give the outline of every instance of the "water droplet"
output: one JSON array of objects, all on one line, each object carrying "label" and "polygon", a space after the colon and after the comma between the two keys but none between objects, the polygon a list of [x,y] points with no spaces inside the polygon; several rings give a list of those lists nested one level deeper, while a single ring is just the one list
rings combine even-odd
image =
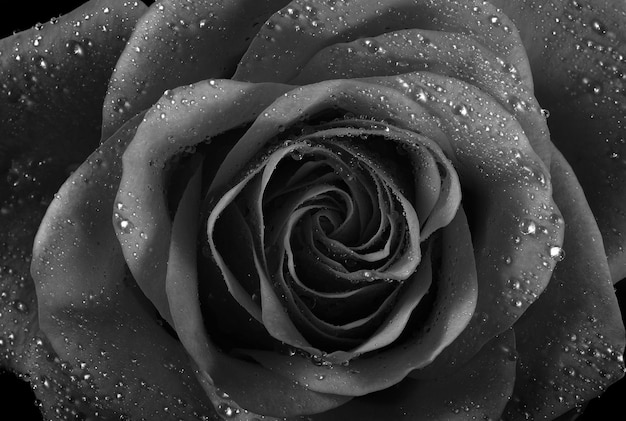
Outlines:
[{"label": "water droplet", "polygon": [[515,290],[519,290],[521,288],[521,284],[519,280],[514,278],[510,278],[512,279],[509,279],[509,284],[511,288]]},{"label": "water droplet", "polygon": [[596,19],[592,19],[590,23],[590,25],[593,31],[601,35],[605,35],[607,33],[607,29],[606,27],[600,20]]},{"label": "water droplet", "polygon": [[519,112],[525,111],[529,109],[528,103],[525,101],[513,95],[513,96],[509,97],[508,101],[514,111]]},{"label": "water droplet", "polygon": [[423,103],[427,102],[428,98],[427,94],[423,89],[419,88],[416,92],[415,94],[415,98],[417,102],[421,102]]},{"label": "water droplet", "polygon": [[23,302],[19,300],[17,300],[13,303],[13,307],[18,311],[22,313],[27,313],[28,311],[28,306]]},{"label": "water droplet", "polygon": [[583,8],[579,1],[577,0],[571,0],[570,3],[575,9],[579,10],[579,11],[583,9]]},{"label": "water droplet", "polygon": [[464,104],[458,104],[460,105],[456,105],[453,109],[454,114],[459,115],[463,117],[467,117],[469,115],[469,111],[468,107]]},{"label": "water droplet", "polygon": [[531,220],[527,219],[525,219],[521,221],[520,226],[521,233],[524,235],[531,235],[536,233],[537,227],[535,222]]},{"label": "water droplet", "polygon": [[557,261],[562,261],[565,257],[565,253],[564,251],[561,247],[557,246],[552,246],[549,250],[550,257]]},{"label": "water droplet", "polygon": [[301,161],[303,159],[303,155],[301,151],[296,149],[290,153],[291,158],[297,161]]},{"label": "water droplet", "polygon": [[549,221],[554,224],[557,225],[561,224],[564,221],[562,216],[560,214],[556,213],[552,213],[549,217]]},{"label": "water droplet", "polygon": [[126,219],[122,217],[119,213],[115,212],[114,215],[116,222],[116,224],[119,229],[122,233],[127,234],[131,232],[134,228],[134,227],[133,223]]},{"label": "water droplet", "polygon": [[44,57],[40,56],[39,56],[35,58],[35,61],[36,65],[42,69],[46,70],[48,68],[48,64]]},{"label": "water droplet", "polygon": [[567,375],[568,376],[572,377],[576,375],[576,372],[574,368],[572,367],[563,367],[563,373]]},{"label": "water droplet", "polygon": [[74,40],[72,40],[68,42],[67,41],[66,46],[67,50],[72,54],[79,57],[84,57],[85,55],[85,49],[83,45],[78,41]]},{"label": "water droplet", "polygon": [[233,407],[226,403],[221,403],[217,408],[217,412],[221,415],[226,418],[231,418],[235,416],[240,412],[237,408],[233,408]]},{"label": "water droplet", "polygon": [[585,91],[592,94],[597,95],[599,95],[603,93],[602,85],[596,81],[593,80],[587,77],[583,77],[582,79],[582,83]]},{"label": "water droplet", "polygon": [[490,15],[488,19],[491,24],[495,26],[499,26],[500,25],[500,21],[498,16],[494,15]]},{"label": "water droplet", "polygon": [[371,39],[367,39],[363,41],[363,44],[369,53],[384,53],[385,51],[380,46],[376,40]]}]

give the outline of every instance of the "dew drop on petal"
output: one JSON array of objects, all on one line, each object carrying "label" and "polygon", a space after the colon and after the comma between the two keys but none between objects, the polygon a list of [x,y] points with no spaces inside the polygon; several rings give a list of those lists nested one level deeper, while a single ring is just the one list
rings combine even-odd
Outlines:
[{"label": "dew drop on petal", "polygon": [[115,222],[117,227],[122,233],[127,234],[131,232],[134,228],[134,224],[127,219],[123,218],[119,213],[115,212],[114,214]]},{"label": "dew drop on petal", "polygon": [[85,55],[85,48],[79,41],[73,40],[66,42],[66,47],[68,51],[69,52],[74,55],[80,57],[84,57]]},{"label": "dew drop on petal", "polygon": [[561,247],[557,246],[554,246],[549,249],[550,257],[557,261],[562,261],[565,257],[565,253],[563,249]]},{"label": "dew drop on petal", "polygon": [[596,19],[592,19],[590,23],[590,25],[593,31],[597,33],[597,34],[604,35],[608,32],[606,27],[600,20]]},{"label": "dew drop on petal", "polygon": [[531,235],[536,233],[537,227],[535,222],[531,220],[527,219],[524,219],[520,224],[520,229],[522,234],[525,235]]},{"label": "dew drop on petal", "polygon": [[227,418],[232,418],[236,416],[240,411],[236,408],[234,408],[230,405],[226,403],[222,403],[217,407],[217,411],[222,417]]},{"label": "dew drop on petal", "polygon": [[469,111],[468,107],[464,104],[458,104],[460,105],[456,105],[453,109],[454,114],[464,117],[466,117],[469,115]]}]

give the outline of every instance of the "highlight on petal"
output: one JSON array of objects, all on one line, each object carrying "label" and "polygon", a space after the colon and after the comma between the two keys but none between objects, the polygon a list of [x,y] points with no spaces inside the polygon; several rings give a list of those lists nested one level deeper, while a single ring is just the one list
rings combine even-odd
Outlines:
[{"label": "highlight on petal", "polygon": [[40,325],[55,351],[71,372],[85,381],[81,388],[83,395],[107,414],[115,413],[136,418],[161,418],[165,407],[171,408],[171,415],[184,418],[213,412],[207,405],[204,392],[193,376],[186,352],[157,322],[156,313],[127,275],[123,256],[111,223],[111,214],[121,174],[121,154],[133,137],[143,116],[138,115],[93,153],[62,187],[47,212],[35,240],[32,264],[32,276],[36,283]]},{"label": "highlight on petal", "polygon": [[625,33],[626,5],[622,2],[613,0],[549,2],[541,7],[533,7],[533,2],[498,1],[493,1],[510,16],[518,27],[528,52],[536,84],[535,93],[542,106],[550,112],[549,123],[552,139],[574,170],[590,205],[602,234],[614,284],[626,276],[626,214],[622,211],[626,198],[625,161],[626,151],[624,114],[626,110],[623,90],[626,50]]},{"label": "highlight on petal", "polygon": [[556,201],[562,211],[566,229],[563,247],[566,264],[557,265],[552,280],[541,296],[515,325],[519,356],[518,374],[512,399],[506,408],[505,419],[510,420],[559,416],[573,407],[599,395],[611,384],[623,377],[625,371],[623,357],[626,335],[612,283],[601,236],[581,189],[572,170],[558,150],[554,149],[551,171]]},{"label": "highlight on petal", "polygon": [[359,38],[376,36],[382,33],[409,28],[458,32],[470,35],[500,56],[506,62],[520,69],[520,73],[528,87],[532,88],[532,81],[525,52],[514,27],[507,17],[488,3],[482,2],[463,2],[451,1],[443,2],[388,0],[380,2],[362,2],[358,4],[339,2],[330,3],[319,0],[295,0],[270,17],[265,26],[260,29],[240,63],[233,78],[237,80],[287,82],[297,74],[311,57],[321,49],[338,42],[352,41]]},{"label": "highlight on petal", "polygon": [[165,90],[211,78],[230,78],[238,61],[261,24],[275,11],[286,4],[288,0],[231,0],[224,2],[205,0],[186,2],[175,0],[161,0],[155,2],[140,19],[117,64],[111,78],[104,104],[102,138],[106,139],[127,120],[139,112],[152,106],[161,96]]}]

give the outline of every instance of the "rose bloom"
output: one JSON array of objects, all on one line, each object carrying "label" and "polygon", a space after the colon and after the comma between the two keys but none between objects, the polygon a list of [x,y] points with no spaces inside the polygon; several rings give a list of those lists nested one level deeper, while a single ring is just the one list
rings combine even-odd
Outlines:
[{"label": "rose bloom", "polygon": [[617,1],[507,2],[396,0],[243,0],[217,1],[165,0],[150,5],[122,0],[92,0],[66,15],[4,39],[0,45],[0,162],[2,169],[1,353],[4,367],[30,382],[45,419],[422,420],[554,419],[575,412],[624,375],[624,327],[613,284],[625,277],[626,187],[625,4]]}]

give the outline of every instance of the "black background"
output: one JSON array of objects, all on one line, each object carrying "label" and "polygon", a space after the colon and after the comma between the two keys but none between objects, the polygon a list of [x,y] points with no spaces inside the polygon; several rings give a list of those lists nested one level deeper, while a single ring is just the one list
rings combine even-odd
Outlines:
[{"label": "black background", "polygon": [[[0,38],[8,36],[15,32],[27,29],[39,22],[47,22],[50,18],[59,16],[72,10],[84,2],[75,0],[63,0],[59,1],[31,2],[29,1],[11,2],[11,12],[5,7],[0,15]],[[3,416],[13,413],[19,419],[25,421],[41,419],[35,402],[35,397],[27,383],[20,380],[12,374],[0,370],[0,406]],[[610,387],[602,397],[592,400],[577,421],[608,420],[624,419],[626,392],[626,379]],[[626,280],[618,287],[618,297],[622,308],[626,313]],[[150,4],[154,1],[144,1],[144,3]]]}]

